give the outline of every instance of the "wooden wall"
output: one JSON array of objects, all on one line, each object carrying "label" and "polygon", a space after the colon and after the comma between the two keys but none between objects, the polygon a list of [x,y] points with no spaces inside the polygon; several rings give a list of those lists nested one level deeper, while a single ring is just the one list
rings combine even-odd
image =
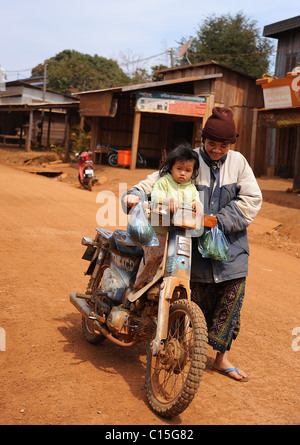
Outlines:
[{"label": "wooden wall", "polygon": [[[171,115],[160,113],[151,113],[143,112],[141,115],[141,120],[138,146],[140,151],[147,159],[149,167],[157,168],[164,150],[169,151],[174,145],[171,132],[172,130],[171,125],[180,125],[184,128],[185,123],[191,123],[191,144],[194,137],[194,146],[198,146],[199,142],[197,136],[201,119],[192,117]],[[135,98],[135,94],[119,95],[117,113],[114,118],[108,117],[92,117],[92,132],[91,147],[92,151],[97,145],[107,145],[116,148],[127,149],[131,149],[134,114]]]},{"label": "wooden wall", "polygon": [[[207,80],[203,84],[203,81],[195,82],[195,94],[199,94],[198,90],[201,85],[205,85],[208,93],[207,99],[208,115],[210,114],[213,107],[216,106],[228,107],[232,109],[237,129],[239,136],[236,144],[232,147],[236,150],[241,152],[250,163],[251,158],[254,159],[253,165],[254,169],[257,161],[256,147],[252,140],[254,117],[254,110],[264,106],[262,88],[256,85],[255,79],[224,67],[220,64],[208,63],[203,65],[180,68],[164,72],[164,79],[169,80],[184,77],[202,76],[212,74],[222,74],[222,76],[215,79]],[[251,152],[255,148],[255,155]]]},{"label": "wooden wall", "polygon": [[[46,147],[48,138],[48,128],[49,116],[51,120],[49,144],[63,144],[65,137],[65,113],[51,112],[45,111],[42,138],[42,145]],[[13,111],[9,113],[6,111],[4,112],[0,112],[0,134],[15,135],[20,133],[20,128],[23,127],[22,134],[24,139],[26,130],[28,129],[29,111]],[[37,143],[40,130],[38,124],[41,120],[41,111],[33,111],[33,119],[32,140]],[[14,139],[13,144],[17,143]]]},{"label": "wooden wall", "polygon": [[300,65],[300,29],[298,29],[286,31],[287,32],[280,33],[278,41],[277,55],[276,57],[275,76],[281,78],[286,76],[287,72]]},{"label": "wooden wall", "polygon": [[[49,144],[63,144],[65,137],[65,113],[57,113],[52,111],[51,113],[45,111],[44,119],[42,137],[42,145],[45,146],[47,145],[48,135],[48,129],[49,117],[50,119],[50,131]],[[34,113],[33,128],[33,139],[37,139],[38,133],[40,130],[37,125],[41,120],[41,116],[40,112]]]},{"label": "wooden wall", "polygon": [[257,177],[263,176],[268,174],[268,146],[267,146],[269,139],[269,135],[270,129],[266,127],[260,125],[258,119],[257,127],[257,131],[255,144],[254,163],[254,172]]},{"label": "wooden wall", "polygon": [[[257,150],[259,149],[256,143],[261,131],[256,131],[256,121],[257,109],[264,107],[262,88],[255,83],[255,79],[217,64],[212,63],[203,65],[172,69],[164,73],[164,80],[207,75],[220,75],[218,77],[191,82],[180,83],[176,84],[176,88],[189,88],[189,94],[205,95],[207,100],[207,115],[203,118],[197,118],[155,113],[142,113],[138,147],[140,152],[145,155],[147,159],[159,161],[163,150],[169,150],[173,141],[170,135],[177,124],[178,135],[185,125],[191,130],[192,138],[191,144],[195,147],[201,145],[201,129],[214,106],[224,106],[232,109],[239,137],[233,148],[243,154],[254,169],[260,160]],[[92,116],[92,129],[91,150],[98,145],[108,145],[113,147],[127,149],[131,149],[135,101],[135,91],[114,93],[113,99],[117,99],[118,105],[115,117],[99,116]],[[172,92],[173,85],[165,85],[160,91]],[[187,92],[178,90],[182,95]],[[258,171],[262,170],[259,164]]]}]

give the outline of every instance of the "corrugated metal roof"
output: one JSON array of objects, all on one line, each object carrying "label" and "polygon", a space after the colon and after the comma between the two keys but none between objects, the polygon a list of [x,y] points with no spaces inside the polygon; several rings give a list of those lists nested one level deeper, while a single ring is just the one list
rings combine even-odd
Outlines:
[{"label": "corrugated metal roof", "polygon": [[[6,82],[6,87],[8,88],[14,86],[22,86],[31,89],[42,91],[41,84],[40,85],[40,86],[33,84],[23,80],[16,80],[12,81]],[[73,98],[72,95],[58,92],[47,88],[46,91],[47,92],[60,95],[61,96],[68,98]]]},{"label": "corrugated metal roof", "polygon": [[174,67],[157,70],[158,73],[164,73],[172,71],[180,70],[184,70],[198,67],[212,65],[219,66],[228,70],[244,76],[253,79],[255,79],[255,77],[248,74],[242,71],[233,68],[215,61],[213,60],[209,60],[211,61],[199,62],[194,64],[186,65],[182,65]]},{"label": "corrugated metal roof", "polygon": [[264,37],[269,37],[278,38],[278,34],[280,34],[280,33],[298,28],[300,31],[300,15],[295,17],[277,22],[266,26],[264,27],[263,34]]},{"label": "corrugated metal roof", "polygon": [[0,100],[1,102],[1,98],[14,97],[18,97],[22,96],[22,93],[7,93],[4,91],[2,92],[0,92]]},{"label": "corrugated metal roof", "polygon": [[199,76],[187,77],[164,81],[160,81],[141,84],[109,88],[82,92],[72,94],[75,96],[79,96],[85,94],[99,93],[108,92],[125,92],[155,88],[168,85],[199,81],[207,79],[212,79],[221,77],[224,75],[221,73],[217,73],[215,74],[211,74]]},{"label": "corrugated metal roof", "polygon": [[43,102],[45,103],[28,103],[30,104],[22,103],[17,104],[15,103],[10,103],[0,104],[0,109],[2,110],[5,108],[7,108],[13,111],[13,110],[17,111],[18,110],[22,110],[41,109],[39,108],[45,109],[60,108],[58,109],[74,108],[79,107],[80,104],[78,100],[73,102],[49,103]]}]

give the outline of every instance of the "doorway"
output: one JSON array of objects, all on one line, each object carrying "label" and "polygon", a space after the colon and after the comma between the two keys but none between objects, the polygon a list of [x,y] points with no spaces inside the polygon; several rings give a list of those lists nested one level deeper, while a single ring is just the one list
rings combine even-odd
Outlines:
[{"label": "doorway", "polygon": [[194,121],[170,121],[169,124],[167,133],[166,150],[167,153],[173,149],[177,145],[184,142],[188,142],[192,145],[193,140],[194,128]]}]

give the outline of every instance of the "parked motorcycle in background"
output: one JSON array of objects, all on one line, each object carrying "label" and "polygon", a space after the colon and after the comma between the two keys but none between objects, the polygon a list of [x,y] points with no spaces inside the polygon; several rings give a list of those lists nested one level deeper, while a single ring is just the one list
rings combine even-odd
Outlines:
[{"label": "parked motorcycle in background", "polygon": [[[126,152],[128,151],[119,149],[113,148],[112,147],[106,157],[107,162],[110,166],[115,167],[124,166],[124,164],[120,164],[119,160],[120,156],[119,155],[119,151],[121,152],[128,153]],[[146,168],[147,164],[147,162],[144,156],[139,152],[137,153],[137,157],[136,166],[139,168]],[[130,162],[128,162],[129,166]]]},{"label": "parked motorcycle in background", "polygon": [[98,179],[94,177],[94,167],[93,162],[91,158],[92,152],[90,151],[85,151],[81,153],[76,153],[75,156],[79,161],[78,168],[78,178],[80,183],[82,187],[90,191],[92,190],[92,186],[98,181]]}]

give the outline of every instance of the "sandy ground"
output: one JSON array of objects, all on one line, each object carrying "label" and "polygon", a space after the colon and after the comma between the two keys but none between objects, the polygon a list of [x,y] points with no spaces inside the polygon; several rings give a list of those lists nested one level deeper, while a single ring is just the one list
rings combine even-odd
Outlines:
[{"label": "sandy ground", "polygon": [[[78,187],[76,165],[49,164],[49,158],[25,164],[24,161],[42,154],[2,148],[0,153],[1,215],[0,336],[0,425],[151,425],[155,426],[224,425],[300,424],[299,370],[300,346],[300,327],[297,336],[294,329],[300,326],[299,298],[300,218],[300,196],[285,191],[292,186],[292,181],[275,179],[260,178],[259,183],[263,191],[264,201],[261,212],[249,229],[251,255],[245,302],[242,311],[242,330],[231,351],[231,360],[250,375],[249,382],[241,384],[212,371],[214,352],[209,348],[207,366],[197,395],[184,413],[170,420],[160,418],[149,409],[143,387],[146,361],[144,344],[126,350],[107,341],[97,346],[89,345],[81,336],[81,317],[69,301],[70,291],[85,291],[88,278],[84,276],[87,263],[81,259],[84,249],[81,245],[81,236],[93,236],[97,225],[96,215],[99,208],[99,192],[106,190],[118,192],[120,183],[127,183],[129,188],[153,170],[137,170],[132,172],[126,169],[97,166],[98,185],[90,192]],[[64,175],[51,178],[29,173],[40,171],[61,171]]]}]

